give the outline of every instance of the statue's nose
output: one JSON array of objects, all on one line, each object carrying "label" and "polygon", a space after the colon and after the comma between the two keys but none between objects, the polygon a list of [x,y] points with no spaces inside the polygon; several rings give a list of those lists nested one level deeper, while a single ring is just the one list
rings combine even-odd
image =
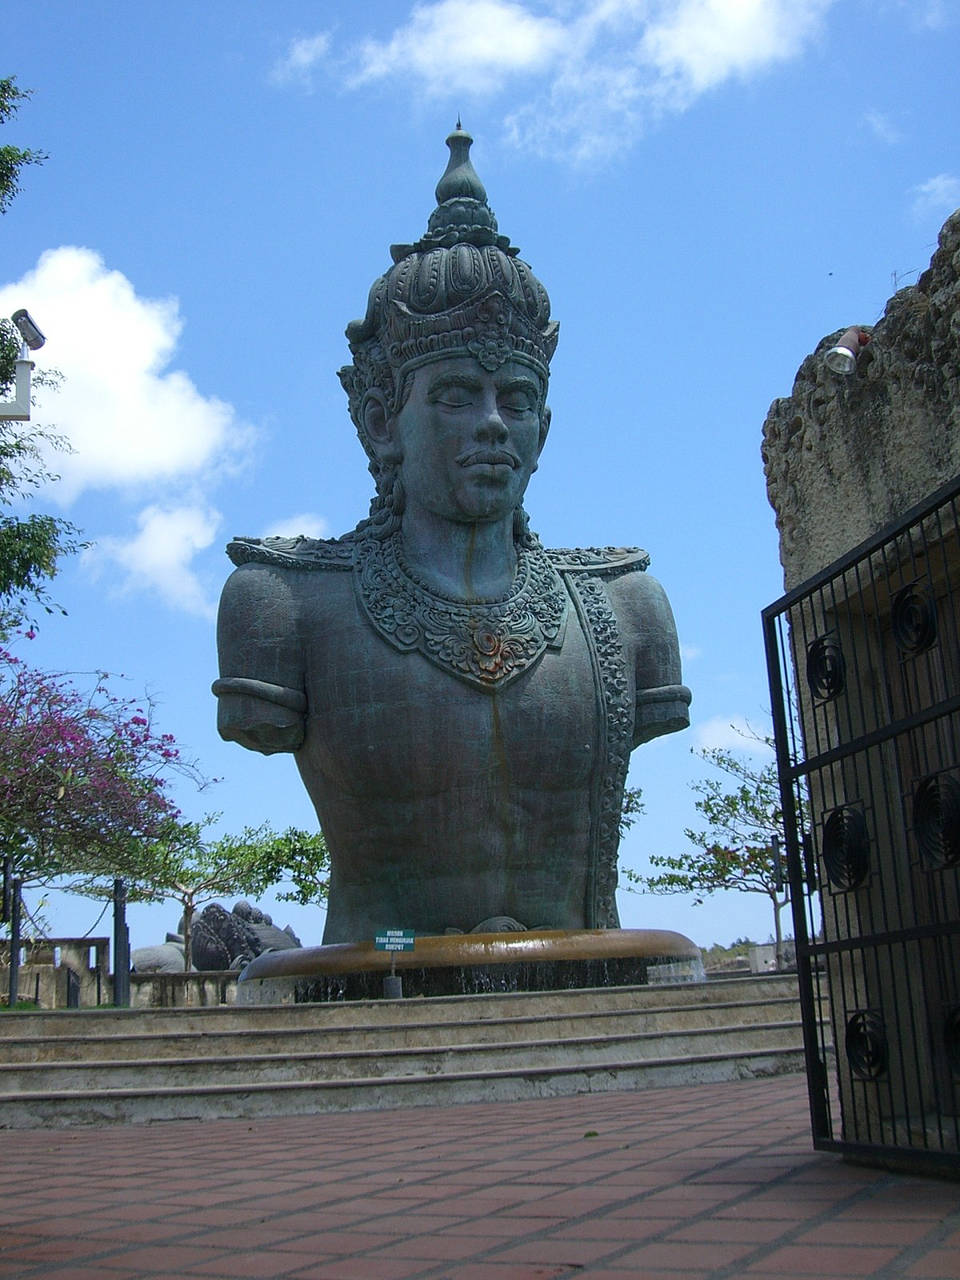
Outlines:
[{"label": "statue's nose", "polygon": [[497,443],[503,443],[507,438],[509,433],[497,406],[494,404],[486,408],[479,421],[476,430],[477,439],[484,442]]}]

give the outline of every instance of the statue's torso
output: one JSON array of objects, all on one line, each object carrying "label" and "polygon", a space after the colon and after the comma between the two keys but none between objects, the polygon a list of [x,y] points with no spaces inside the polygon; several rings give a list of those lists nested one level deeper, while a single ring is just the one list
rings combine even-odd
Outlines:
[{"label": "statue's torso", "polygon": [[583,925],[590,828],[590,793],[598,747],[599,715],[586,639],[575,616],[569,621],[561,650],[545,652],[539,662],[512,681],[489,691],[471,686],[412,652],[400,653],[375,633],[361,612],[351,575],[302,575],[298,591],[308,712],[304,743],[295,758],[332,849],[349,849],[349,858],[336,860],[325,941],[356,937],[357,920],[364,921],[362,936],[389,925],[418,929],[471,928],[491,916],[511,916],[527,926],[579,927]]},{"label": "statue's torso", "polygon": [[630,749],[640,741],[684,726],[689,693],[680,683],[675,626],[661,588],[645,574],[646,555],[635,551],[521,552],[512,596],[503,603],[465,605],[432,597],[400,571],[389,547],[361,533],[329,543],[232,543],[231,553],[241,566],[225,588],[220,617],[220,733],[258,751],[293,751],[330,847],[332,867],[325,942],[356,940],[393,926],[429,933],[472,928],[492,917],[509,917],[528,927],[576,928],[614,925],[618,821]]}]

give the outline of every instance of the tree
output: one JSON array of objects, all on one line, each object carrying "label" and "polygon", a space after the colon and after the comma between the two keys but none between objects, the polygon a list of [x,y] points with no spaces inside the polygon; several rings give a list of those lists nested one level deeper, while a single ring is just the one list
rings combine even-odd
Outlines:
[{"label": "tree", "polygon": [[[214,898],[239,894],[255,896],[284,881],[292,884],[292,890],[278,895],[281,900],[306,904],[326,901],[330,858],[321,832],[311,834],[292,827],[278,834],[268,824],[246,829],[238,836],[226,835],[207,843],[200,838],[203,824],[193,824],[193,842],[188,838],[177,846],[156,846],[148,857],[146,884],[150,897],[173,897],[181,907],[183,920],[184,968],[189,969],[192,963],[192,920],[198,906]],[[141,866],[137,886],[144,884]]]},{"label": "tree", "polygon": [[68,877],[109,876],[136,862],[144,849],[174,842],[184,822],[166,787],[172,774],[183,774],[202,786],[207,784],[194,762],[184,759],[172,736],[153,729],[151,704],[117,696],[104,673],[97,673],[87,693],[77,689],[68,675],[39,672],[0,646],[0,840],[4,854],[12,858],[14,875],[27,885],[48,885]]},{"label": "tree", "polygon": [[129,899],[136,901],[177,901],[181,910],[185,970],[192,967],[193,920],[199,906],[216,898],[240,894],[258,896],[268,888],[285,881],[292,885],[292,890],[278,895],[281,900],[307,904],[326,900],[329,859],[322,833],[311,834],[294,828],[276,834],[268,824],[244,830],[239,836],[226,835],[212,841],[204,839],[203,831],[214,819],[209,817],[198,823],[181,820],[169,824],[163,837],[133,851],[121,849],[119,858],[96,873],[73,879],[71,889],[102,899],[110,896],[113,876],[120,875],[126,880]]},{"label": "tree", "polygon": [[772,762],[760,767],[727,750],[716,748],[695,753],[736,783],[731,790],[728,780],[709,778],[691,784],[698,798],[694,806],[708,824],[704,830],[685,829],[685,836],[696,848],[679,855],[653,855],[648,860],[657,873],[646,877],[631,869],[625,869],[625,877],[638,890],[657,894],[694,893],[698,906],[707,895],[724,890],[766,894],[772,905],[777,956],[782,952],[781,910],[789,900],[789,891],[782,876],[774,838],[781,839],[783,824],[776,764]]},{"label": "tree", "polygon": [[47,614],[55,610],[46,585],[57,573],[60,560],[84,546],[77,529],[71,522],[47,514],[15,515],[8,510],[11,504],[23,498],[28,491],[57,478],[43,460],[44,447],[62,449],[66,447],[62,439],[54,433],[36,425],[0,420],[0,638],[7,638],[15,628],[24,624],[33,605],[39,605]]},{"label": "tree", "polygon": [[217,843],[218,850],[227,857],[256,867],[265,885],[274,886],[286,883],[291,888],[277,895],[279,900],[304,905],[322,905],[326,903],[329,886],[330,857],[322,831],[308,832],[291,826],[278,834],[267,823],[255,828],[245,828],[240,836],[224,836]]},{"label": "tree", "polygon": [[644,806],[641,798],[642,790],[638,787],[627,787],[624,791],[619,822],[619,833],[621,838],[633,826],[637,819],[644,811]]},{"label": "tree", "polygon": [[0,646],[0,852],[11,857],[13,876],[29,887],[53,886],[93,897],[110,898],[116,877],[126,880],[130,901],[177,900],[184,915],[185,967],[191,966],[191,924],[198,905],[214,898],[239,893],[255,895],[282,881],[291,886],[281,899],[303,904],[325,901],[330,861],[323,837],[293,828],[278,834],[267,825],[211,840],[204,837],[213,817],[196,822],[184,818],[167,791],[173,775],[185,776],[202,789],[209,784],[194,761],[184,758],[172,735],[154,729],[151,703],[118,696],[105,673],[95,673],[88,691],[79,690],[67,674],[40,672]]},{"label": "tree", "polygon": [[[74,525],[51,515],[13,516],[8,508],[38,487],[57,478],[45,460],[51,450],[66,449],[63,438],[46,428],[0,418],[0,637],[5,637],[24,620],[31,604],[39,604],[47,613],[53,610],[45,584],[56,575],[59,559],[81,548]],[[19,173],[23,167],[46,159],[42,152],[5,145],[0,146],[0,214],[6,211],[19,189]],[[11,321],[3,318],[0,322],[0,399],[7,397],[13,383],[20,346],[20,334]],[[17,88],[13,77],[0,79],[0,125],[10,119],[30,93]],[[37,385],[56,385],[57,375],[39,373],[34,380]]]},{"label": "tree", "polygon": [[113,877],[120,874],[127,882],[130,900],[157,901],[172,899],[179,904],[183,917],[185,967],[190,968],[192,920],[199,906],[215,898],[243,894],[255,896],[284,883],[290,889],[277,895],[280,901],[319,905],[326,902],[330,862],[325,840],[321,832],[310,833],[293,827],[277,834],[267,822],[256,828],[247,827],[238,835],[225,834],[211,841],[204,838],[203,831],[217,819],[214,814],[197,823],[181,819],[167,826],[164,836],[128,856],[126,850],[98,874],[76,879],[70,887],[91,896],[109,897]]},{"label": "tree", "polygon": [[114,874],[124,877],[130,900],[151,901],[175,900],[181,909],[185,970],[191,970],[193,920],[198,908],[204,903],[223,895],[260,894],[269,883],[262,874],[254,851],[244,851],[228,839],[210,842],[203,838],[204,829],[214,818],[208,818],[198,822],[182,821],[171,825],[164,838],[138,850],[135,858],[126,857],[112,866],[106,876],[88,877],[86,882],[73,884],[77,891],[100,897],[108,896]]},{"label": "tree", "polygon": [[[0,147],[0,213],[5,213],[20,189],[20,171],[27,166],[44,162],[47,157],[44,153],[36,150],[19,148],[8,143]],[[5,123],[17,113],[22,103],[31,96],[31,90],[20,90],[16,85],[15,77],[0,78],[0,124]]]}]

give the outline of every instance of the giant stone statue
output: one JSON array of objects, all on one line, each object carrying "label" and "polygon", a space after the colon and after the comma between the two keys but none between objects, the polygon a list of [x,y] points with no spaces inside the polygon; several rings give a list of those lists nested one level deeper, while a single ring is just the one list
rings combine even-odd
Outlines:
[{"label": "giant stone statue", "polygon": [[427,231],[415,245],[392,246],[393,265],[371,288],[366,315],[346,329],[353,362],[339,372],[377,490],[368,519],[340,539],[237,538],[227,549],[237,568],[224,588],[219,620],[219,732],[261,753],[292,752],[328,842],[332,864],[325,943],[357,942],[393,926],[428,934],[497,930],[614,928],[618,825],[630,751],[642,742],[687,726],[690,695],[682,683],[675,625],[664,591],[646,572],[648,555],[632,548],[546,550],[529,527],[522,500],[551,425],[545,394],[558,331],[546,291],[499,230],[468,153],[472,139],[457,126]]}]

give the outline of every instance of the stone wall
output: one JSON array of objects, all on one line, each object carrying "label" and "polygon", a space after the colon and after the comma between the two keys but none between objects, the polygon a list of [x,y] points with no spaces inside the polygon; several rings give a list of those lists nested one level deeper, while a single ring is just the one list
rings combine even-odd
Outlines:
[{"label": "stone wall", "polygon": [[870,336],[850,377],[830,372],[822,357],[840,336],[840,330],[824,338],[799,368],[791,396],[773,401],[763,428],[763,458],[769,499],[775,510],[786,589],[794,587],[885,526],[956,475],[960,475],[960,209],[945,222],[931,264],[914,285],[900,290],[888,301],[883,318],[874,326],[861,326]]}]

